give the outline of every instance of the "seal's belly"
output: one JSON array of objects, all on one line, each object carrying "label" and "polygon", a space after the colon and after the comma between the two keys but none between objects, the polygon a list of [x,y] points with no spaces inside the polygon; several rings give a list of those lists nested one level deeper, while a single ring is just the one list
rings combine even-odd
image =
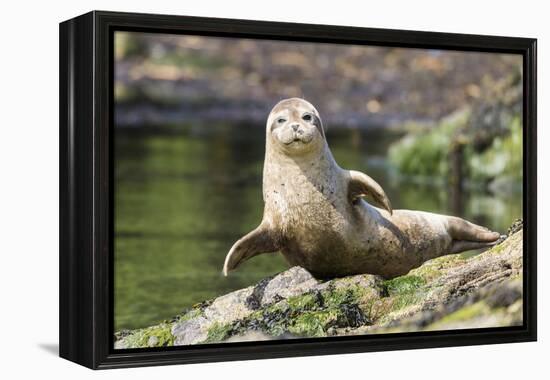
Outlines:
[{"label": "seal's belly", "polygon": [[394,214],[399,218],[383,218],[373,221],[371,215],[368,219],[361,215],[357,218],[332,215],[330,219],[308,223],[306,217],[298,228],[289,228],[285,237],[285,247],[282,252],[289,264],[302,266],[318,277],[330,277],[365,273],[382,275],[388,277],[404,274],[431,258],[441,255],[451,244],[443,223],[436,219],[432,221],[432,214],[412,213],[408,214],[404,211],[398,211]]},{"label": "seal's belly", "polygon": [[341,275],[361,273],[368,273],[368,269],[372,268],[372,262],[370,252],[378,248],[373,239],[369,239],[366,232],[368,228],[362,223],[352,219],[343,213],[335,211],[327,215],[323,215],[318,212],[302,217],[301,220],[288,226],[283,237],[284,241],[282,252],[289,265],[298,265],[308,270],[317,277],[332,277],[336,275]]},{"label": "seal's belly", "polygon": [[284,247],[281,251],[289,264],[302,266],[313,273],[333,266],[338,259],[345,261],[344,256],[353,249],[350,243],[355,239],[350,239],[350,233],[354,228],[341,210],[341,205],[337,204],[337,200],[330,200],[324,199],[317,202],[312,201],[306,204],[292,205],[292,212],[284,214],[283,233]]}]

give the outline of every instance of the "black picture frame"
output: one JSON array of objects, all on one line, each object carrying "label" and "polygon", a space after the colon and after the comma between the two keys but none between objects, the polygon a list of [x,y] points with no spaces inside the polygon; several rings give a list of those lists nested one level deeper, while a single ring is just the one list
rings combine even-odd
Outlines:
[{"label": "black picture frame", "polygon": [[[60,23],[60,184],[60,356],[93,369],[314,355],[534,341],[537,336],[536,251],[537,194],[536,167],[536,39],[364,28],[178,16],[94,11]],[[303,41],[509,53],[521,54],[523,58],[524,191],[523,196],[524,226],[524,324],[518,327],[406,333],[379,335],[218,344],[160,349],[114,350],[113,345],[113,168],[113,34],[117,30]]]}]

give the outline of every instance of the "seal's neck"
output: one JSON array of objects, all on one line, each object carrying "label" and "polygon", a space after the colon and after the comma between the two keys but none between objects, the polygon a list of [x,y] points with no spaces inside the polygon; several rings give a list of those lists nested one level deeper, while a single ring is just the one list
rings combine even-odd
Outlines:
[{"label": "seal's neck", "polygon": [[294,155],[287,154],[267,144],[264,165],[264,178],[277,177],[289,177],[291,173],[294,174],[311,175],[322,170],[329,170],[333,167],[337,167],[336,163],[326,141],[324,141],[323,145],[318,149]]},{"label": "seal's neck", "polygon": [[315,194],[321,194],[336,182],[335,178],[341,170],[336,163],[326,141],[320,149],[300,155],[292,156],[266,145],[266,152],[263,175],[263,189],[264,201],[267,208],[277,208],[294,206],[311,202]]}]

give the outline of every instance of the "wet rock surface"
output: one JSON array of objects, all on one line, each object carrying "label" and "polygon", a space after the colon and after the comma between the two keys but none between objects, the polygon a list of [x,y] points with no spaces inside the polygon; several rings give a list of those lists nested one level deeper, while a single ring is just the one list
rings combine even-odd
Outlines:
[{"label": "wet rock surface", "polygon": [[449,255],[432,260],[402,276],[389,280],[371,275],[358,275],[324,281],[317,280],[303,268],[295,267],[261,281],[254,286],[238,290],[202,303],[172,319],[143,329],[119,331],[115,335],[115,349],[131,348],[295,338],[414,331],[458,329],[522,325],[522,241],[523,234],[521,223],[517,223],[509,231],[506,239],[491,249],[472,257],[465,255]]}]

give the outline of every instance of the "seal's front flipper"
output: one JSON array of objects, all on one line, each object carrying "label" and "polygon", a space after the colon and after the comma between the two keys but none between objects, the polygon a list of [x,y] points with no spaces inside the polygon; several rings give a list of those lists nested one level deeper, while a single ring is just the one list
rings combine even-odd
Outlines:
[{"label": "seal's front flipper", "polygon": [[232,247],[226,257],[223,269],[224,276],[227,276],[228,272],[235,269],[243,262],[261,253],[268,253],[277,251],[279,248],[273,233],[262,224],[261,225],[237,241]]},{"label": "seal's front flipper", "polygon": [[363,173],[356,171],[350,170],[349,173],[350,176],[348,190],[348,196],[351,202],[356,202],[361,197],[365,197],[369,203],[371,203],[376,206],[386,209],[392,215],[392,207],[389,199],[382,188],[374,179]]}]

